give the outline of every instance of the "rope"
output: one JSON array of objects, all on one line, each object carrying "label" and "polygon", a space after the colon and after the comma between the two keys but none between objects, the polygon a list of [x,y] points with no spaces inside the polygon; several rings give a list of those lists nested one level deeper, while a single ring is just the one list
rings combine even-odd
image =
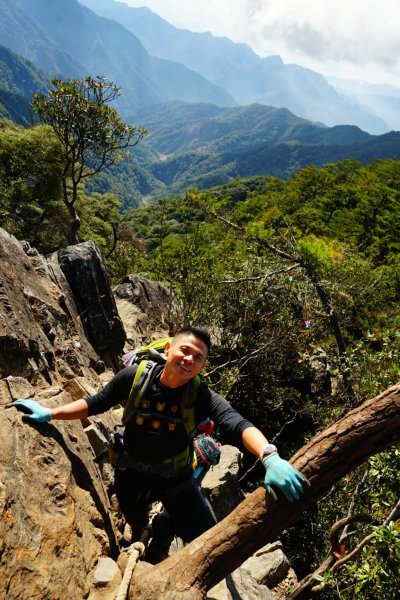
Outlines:
[{"label": "rope", "polygon": [[145,545],[141,542],[135,542],[129,547],[128,552],[129,557],[122,581],[121,581],[116,598],[116,600],[126,600],[129,586],[131,581],[133,572],[137,563],[139,559],[143,554],[145,550]]}]

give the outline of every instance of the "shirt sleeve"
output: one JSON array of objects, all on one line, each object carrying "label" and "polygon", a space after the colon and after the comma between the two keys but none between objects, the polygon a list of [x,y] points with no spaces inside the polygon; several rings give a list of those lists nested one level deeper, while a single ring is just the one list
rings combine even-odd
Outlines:
[{"label": "shirt sleeve", "polygon": [[[203,382],[200,392],[203,399],[202,406],[207,408],[203,413],[204,418],[208,417],[212,419],[219,428],[230,436],[238,438],[240,442],[243,431],[249,427],[253,427],[253,424],[242,416],[238,411],[234,409],[226,399],[215,392]],[[204,414],[208,411],[209,414]]]},{"label": "shirt sleeve", "polygon": [[85,398],[88,405],[88,416],[92,416],[98,414],[103,413],[115,406],[119,404],[124,404],[128,398],[136,371],[138,365],[134,365],[125,368],[118,372],[108,384],[100,391],[95,395]]}]

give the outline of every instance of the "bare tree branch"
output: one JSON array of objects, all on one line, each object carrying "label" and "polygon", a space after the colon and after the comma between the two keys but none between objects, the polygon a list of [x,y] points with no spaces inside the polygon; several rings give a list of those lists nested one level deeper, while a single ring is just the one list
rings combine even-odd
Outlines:
[{"label": "bare tree branch", "polygon": [[208,377],[220,371],[225,368],[230,367],[238,363],[241,363],[248,360],[248,359],[258,355],[265,348],[270,344],[264,344],[252,352],[245,355],[245,356],[234,359],[230,359],[223,364],[216,367],[210,371],[204,374],[205,377]]},{"label": "bare tree branch", "polygon": [[281,273],[287,273],[295,269],[302,267],[301,263],[297,263],[287,268],[283,268],[273,272],[267,273],[263,275],[251,277],[246,277],[233,280],[223,280],[218,283],[222,284],[236,284],[249,281],[257,281],[264,280]]}]

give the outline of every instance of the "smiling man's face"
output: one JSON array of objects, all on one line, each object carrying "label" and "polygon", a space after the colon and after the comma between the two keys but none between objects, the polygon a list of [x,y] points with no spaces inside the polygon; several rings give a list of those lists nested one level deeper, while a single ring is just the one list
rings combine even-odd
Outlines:
[{"label": "smiling man's face", "polygon": [[183,385],[188,381],[200,373],[204,366],[207,354],[207,348],[206,344],[196,337],[191,334],[180,334],[173,339],[171,343],[167,343],[164,351],[167,358],[163,376],[160,380],[166,385],[170,387],[177,387]]}]

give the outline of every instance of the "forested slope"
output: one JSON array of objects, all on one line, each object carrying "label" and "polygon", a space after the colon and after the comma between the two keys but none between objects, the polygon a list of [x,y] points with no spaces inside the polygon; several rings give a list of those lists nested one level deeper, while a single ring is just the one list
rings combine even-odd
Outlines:
[{"label": "forested slope", "polygon": [[[122,213],[119,197],[80,190],[76,207],[81,220],[80,239],[94,239],[106,258],[109,275],[116,282],[130,273],[139,273],[164,284],[181,303],[181,321],[209,326],[216,344],[207,367],[209,383],[278,444],[285,458],[324,428],[339,419],[343,414],[398,382],[400,373],[400,258],[398,233],[400,214],[400,160],[386,159],[365,164],[349,160],[302,168],[286,179],[266,175],[236,180],[205,191],[192,191],[147,207]],[[350,600],[355,588],[360,599],[394,600],[399,585],[398,527],[383,524],[398,499],[399,448],[395,447],[370,459],[334,486],[324,501],[306,514],[295,531],[286,532],[283,539],[292,551],[297,573],[306,575],[320,564],[329,550],[329,531],[334,522],[349,514],[368,513],[378,529],[359,530],[349,544],[356,544],[369,533],[376,531],[365,551],[338,575],[327,575],[327,585],[339,589],[341,597]],[[0,214],[4,228],[19,239],[25,239],[46,254],[66,246],[68,237],[68,218],[59,193],[60,145],[48,125],[26,129],[3,122],[0,131]],[[243,484],[250,490],[257,485],[260,475],[255,469]],[[383,138],[375,137],[370,142],[378,145]]]},{"label": "forested slope", "polygon": [[180,102],[171,102],[135,112],[128,120],[133,123],[139,123],[149,131],[149,135],[127,160],[111,169],[89,189],[105,192],[119,186],[124,207],[138,206],[143,202],[185,192],[189,188],[207,189],[239,177],[268,174],[287,179],[301,167],[308,165],[321,166],[326,163],[348,158],[354,158],[364,163],[381,158],[400,158],[400,135],[397,131],[378,136],[371,135],[354,126],[344,125],[329,128],[297,117],[288,110],[256,104],[245,107],[221,108],[208,104],[191,104]]}]

